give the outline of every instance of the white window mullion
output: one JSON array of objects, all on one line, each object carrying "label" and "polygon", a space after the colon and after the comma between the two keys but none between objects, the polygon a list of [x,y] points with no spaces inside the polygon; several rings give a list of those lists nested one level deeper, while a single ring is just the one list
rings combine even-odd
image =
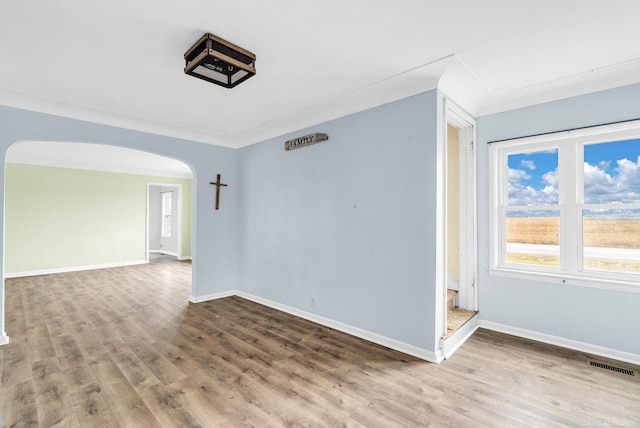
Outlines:
[{"label": "white window mullion", "polygon": [[576,180],[576,205],[574,211],[575,211],[576,235],[577,251],[575,251],[576,255],[576,268],[575,273],[578,274],[583,271],[584,261],[583,228],[583,213],[585,200],[584,191],[584,144],[576,143],[573,148],[575,155],[575,159],[574,163],[576,170],[575,178]]},{"label": "white window mullion", "polygon": [[500,152],[499,157],[499,167],[500,181],[499,192],[500,196],[497,202],[498,206],[497,212],[499,212],[501,221],[499,222],[498,229],[498,241],[499,245],[498,262],[499,266],[504,266],[507,260],[507,226],[506,219],[507,215],[508,191],[508,153]]},{"label": "white window mullion", "polygon": [[578,271],[578,253],[576,243],[580,237],[581,223],[576,216],[578,212],[577,204],[578,186],[579,180],[578,175],[583,176],[578,167],[577,151],[574,144],[570,144],[559,148],[559,182],[560,202],[563,208],[561,210],[561,235],[564,239],[560,241],[562,258],[561,264],[566,272],[570,274],[576,274]]},{"label": "white window mullion", "polygon": [[489,199],[491,214],[493,218],[499,220],[490,222],[490,264],[491,268],[495,268],[504,264],[504,255],[506,251],[506,246],[504,240],[504,220],[505,216],[503,199],[504,197],[504,183],[506,183],[506,158],[496,151],[494,146],[489,146],[489,161],[490,169],[493,173],[489,195]]}]

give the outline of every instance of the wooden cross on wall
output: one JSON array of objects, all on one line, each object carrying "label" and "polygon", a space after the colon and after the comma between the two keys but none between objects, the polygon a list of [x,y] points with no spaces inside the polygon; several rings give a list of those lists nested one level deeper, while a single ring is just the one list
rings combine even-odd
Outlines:
[{"label": "wooden cross on wall", "polygon": [[220,187],[222,186],[226,187],[228,185],[226,184],[221,183],[221,175],[217,173],[217,181],[215,182],[210,182],[211,185],[215,185],[216,187],[216,200],[215,209],[217,210],[219,209],[219,205]]}]

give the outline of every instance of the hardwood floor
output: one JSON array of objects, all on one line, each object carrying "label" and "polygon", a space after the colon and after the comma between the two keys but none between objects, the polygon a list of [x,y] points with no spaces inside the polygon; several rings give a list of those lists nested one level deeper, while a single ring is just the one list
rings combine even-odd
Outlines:
[{"label": "hardwood floor", "polygon": [[481,427],[640,426],[640,380],[587,367],[585,355],[547,345],[480,330],[448,360],[437,366],[237,297],[190,305],[190,265],[181,261],[138,266],[6,280],[6,321],[10,344],[0,348],[0,417],[4,427],[40,426],[79,427],[169,427],[314,426],[395,427],[430,426]]}]

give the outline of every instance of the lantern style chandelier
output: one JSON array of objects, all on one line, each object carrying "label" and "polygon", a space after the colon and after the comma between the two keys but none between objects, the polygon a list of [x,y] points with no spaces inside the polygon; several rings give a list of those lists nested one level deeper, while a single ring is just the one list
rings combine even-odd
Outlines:
[{"label": "lantern style chandelier", "polygon": [[185,62],[184,73],[227,88],[233,88],[256,74],[255,66],[256,56],[252,53],[229,42],[210,33],[206,33],[184,54]]}]

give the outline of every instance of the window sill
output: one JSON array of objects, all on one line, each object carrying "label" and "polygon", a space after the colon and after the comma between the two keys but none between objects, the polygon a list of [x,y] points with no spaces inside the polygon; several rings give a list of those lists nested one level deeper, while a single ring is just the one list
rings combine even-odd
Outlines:
[{"label": "window sill", "polygon": [[561,274],[542,272],[536,272],[513,269],[499,268],[490,268],[488,271],[491,276],[522,279],[532,281],[547,282],[565,285],[601,289],[611,291],[618,291],[636,293],[640,293],[640,282],[611,279],[606,279],[590,276],[574,276]]}]

